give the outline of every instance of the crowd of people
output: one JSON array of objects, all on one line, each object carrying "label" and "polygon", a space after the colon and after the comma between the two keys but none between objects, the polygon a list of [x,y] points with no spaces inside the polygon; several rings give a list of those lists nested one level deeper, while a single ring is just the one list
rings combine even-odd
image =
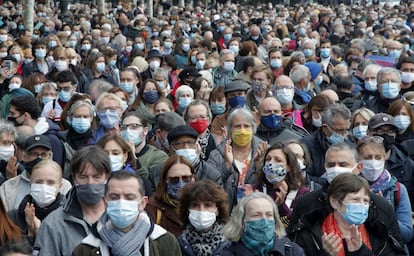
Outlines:
[{"label": "crowd of people", "polygon": [[181,7],[162,1],[155,1],[154,12],[151,16],[145,2],[121,0],[115,5],[108,1],[102,14],[91,4],[71,3],[66,11],[55,7],[54,2],[35,4],[33,29],[24,27],[24,1],[4,2],[0,11],[0,255],[189,255],[330,255],[413,255],[414,150],[414,1],[394,6],[380,4],[354,5],[336,4],[332,6],[308,2],[293,6],[268,3],[247,4],[231,3],[204,6],[197,2]]}]

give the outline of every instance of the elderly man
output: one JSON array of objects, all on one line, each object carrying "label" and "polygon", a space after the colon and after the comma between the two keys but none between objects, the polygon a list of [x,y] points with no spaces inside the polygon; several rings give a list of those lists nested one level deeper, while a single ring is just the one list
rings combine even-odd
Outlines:
[{"label": "elderly man", "polygon": [[379,71],[382,67],[380,65],[376,64],[369,64],[364,70],[362,74],[364,81],[364,89],[361,93],[361,100],[364,101],[370,100],[374,98],[376,94],[377,90],[377,75]]},{"label": "elderly man", "polygon": [[401,55],[403,48],[402,44],[398,41],[394,40],[391,40],[386,44],[388,56],[393,58],[397,60],[398,60]]},{"label": "elderly man", "polygon": [[72,253],[73,256],[95,254],[109,255],[109,251],[113,255],[157,255],[161,256],[174,255],[181,255],[180,245],[174,235],[152,221],[147,214],[145,210],[148,200],[145,194],[143,182],[140,177],[132,173],[124,171],[120,171],[112,174],[106,183],[105,192],[105,196],[106,208],[105,212],[94,226],[92,231]]},{"label": "elderly man", "polygon": [[399,71],[393,68],[384,67],[380,70],[377,75],[378,92],[377,97],[372,99],[367,102],[367,107],[375,113],[383,113],[387,112],[390,104],[395,100],[401,98],[400,92],[401,88],[401,76]]},{"label": "elderly man", "polygon": [[311,83],[311,74],[309,70],[306,66],[302,65],[298,65],[294,67],[293,67],[289,74],[289,76],[293,82],[295,91],[294,100],[300,105],[304,105],[309,103],[312,97],[311,93],[310,92],[312,84]]},{"label": "elderly man", "polygon": [[329,106],[322,115],[322,127],[311,134],[303,138],[302,142],[310,149],[310,153],[312,164],[308,173],[311,179],[323,185],[325,183],[325,179],[320,177],[324,174],[325,153],[330,145],[342,143],[346,140],[350,128],[351,112],[344,104],[337,103]]},{"label": "elderly man", "polygon": [[274,95],[278,101],[281,105],[282,111],[282,115],[285,116],[290,116],[294,115],[295,111],[296,110],[300,110],[302,107],[294,101],[294,94],[295,96],[294,84],[293,82],[288,76],[282,75],[275,80],[274,87],[275,91]]},{"label": "elderly man", "polygon": [[236,74],[237,76],[237,71],[234,70],[235,66],[235,57],[233,51],[229,50],[230,49],[226,49],[221,51],[219,59],[219,66],[213,68],[212,73],[214,81],[214,85],[217,86],[226,86],[232,79]]}]

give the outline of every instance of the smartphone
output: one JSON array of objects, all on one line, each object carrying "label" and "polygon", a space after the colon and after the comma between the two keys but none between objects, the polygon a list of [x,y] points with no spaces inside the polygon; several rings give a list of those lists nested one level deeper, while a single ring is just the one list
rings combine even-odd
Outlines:
[{"label": "smartphone", "polygon": [[5,62],[4,60],[4,68],[10,71],[11,69],[12,64],[10,60],[6,60]]}]

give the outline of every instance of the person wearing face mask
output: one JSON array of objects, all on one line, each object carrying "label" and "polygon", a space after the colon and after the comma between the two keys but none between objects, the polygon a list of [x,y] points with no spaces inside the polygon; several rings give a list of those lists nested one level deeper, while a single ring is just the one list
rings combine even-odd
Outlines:
[{"label": "person wearing face mask", "polygon": [[306,106],[301,113],[301,117],[303,128],[310,133],[311,133],[315,132],[318,128],[322,127],[322,115],[325,110],[332,102],[328,96],[323,94],[319,94],[312,98],[310,102]]},{"label": "person wearing face mask", "polygon": [[226,256],[237,255],[289,255],[296,256],[305,255],[303,249],[297,244],[286,237],[286,232],[278,212],[277,207],[273,199],[264,193],[260,192],[254,192],[241,199],[241,200],[234,210],[232,216],[223,229],[224,237],[231,241],[231,245],[223,250],[220,255]]},{"label": "person wearing face mask", "polygon": [[411,150],[405,146],[403,142],[402,145],[396,143],[395,140],[398,129],[392,116],[384,113],[380,113],[373,116],[368,123],[368,136],[378,136],[383,138],[383,142],[386,154],[386,169],[403,184],[406,186],[410,199],[411,205],[413,208],[414,200],[414,190],[412,183],[414,178],[411,171],[414,166],[414,161],[409,157],[407,152]]},{"label": "person wearing face mask", "polygon": [[95,110],[93,106],[89,100],[78,100],[70,106],[70,108],[67,114],[67,119],[69,126],[66,135],[66,140],[73,149],[77,150],[92,143],[92,141],[95,141],[94,134],[92,128],[92,123],[94,119]]},{"label": "person wearing face mask", "polygon": [[57,163],[51,160],[43,160],[36,164],[33,168],[30,180],[30,193],[24,197],[17,209],[9,211],[9,215],[13,220],[29,238],[35,238],[41,223],[48,215],[59,207],[64,197],[60,190],[62,186],[62,169]]},{"label": "person wearing face mask", "polygon": [[[194,79],[202,76],[195,67],[191,66],[189,66],[185,68],[178,74],[179,81],[174,84],[173,89],[167,97],[169,99],[173,102],[174,106],[174,110],[178,108],[178,101],[176,96],[176,92],[182,85],[186,85],[189,86]],[[167,56],[164,56],[164,60],[168,60],[167,59],[168,54]],[[170,73],[170,78],[172,78],[171,74]],[[175,72],[177,71],[173,71],[171,72]]]},{"label": "person wearing face mask", "polygon": [[75,186],[68,192],[67,199],[64,204],[43,220],[43,222],[38,231],[34,245],[34,252],[40,253],[40,255],[53,255],[58,251],[65,255],[71,255],[73,251],[91,231],[92,227],[99,219],[105,211],[106,205],[104,199],[105,185],[111,173],[110,161],[105,151],[100,146],[88,146],[77,151],[74,155],[71,164],[71,174]]},{"label": "person wearing face mask", "polygon": [[246,102],[246,93],[250,87],[248,83],[240,80],[235,80],[230,82],[227,86],[224,87],[224,93],[226,100],[226,104],[227,108],[225,112],[215,118],[214,119],[211,125],[211,132],[217,136],[226,137],[225,130],[227,123],[228,117],[233,110],[239,108],[245,108]]},{"label": "person wearing face mask", "polygon": [[41,73],[45,75],[53,68],[46,62],[47,48],[48,42],[46,38],[42,38],[40,39],[34,40],[32,44],[32,54],[35,58],[33,61],[23,66],[23,78],[25,78],[32,74],[32,73],[37,72]]},{"label": "person wearing face mask", "polygon": [[367,107],[375,113],[385,113],[388,109],[391,103],[395,100],[402,98],[400,93],[401,89],[401,76],[399,71],[393,68],[385,67],[378,71],[377,77],[378,87],[378,95],[374,98],[367,101]]},{"label": "person wearing face mask", "polygon": [[311,74],[309,70],[306,66],[302,65],[295,65],[291,70],[289,74],[289,76],[293,82],[294,84],[295,93],[294,95],[294,99],[296,103],[302,106],[308,104],[314,95],[313,95],[312,91]]},{"label": "person wearing face mask", "polygon": [[159,149],[147,143],[146,138],[149,131],[149,123],[140,113],[136,112],[127,112],[123,117],[121,123],[121,135],[124,140],[134,146],[135,157],[136,159],[137,173],[141,176],[148,177],[150,168],[163,164],[168,157],[166,153]]},{"label": "person wearing face mask", "polygon": [[309,173],[310,179],[323,185],[326,181],[324,177],[320,177],[324,174],[325,153],[327,152],[329,146],[345,142],[351,144],[351,142],[347,140],[351,121],[351,113],[347,107],[339,102],[328,106],[322,114],[321,125],[317,130],[301,139],[301,140],[307,147],[311,149],[310,154],[312,162],[312,165],[309,169]]},{"label": "person wearing face mask", "polygon": [[294,85],[293,81],[287,76],[281,75],[274,81],[273,91],[273,95],[278,101],[281,105],[282,112],[282,116],[287,117],[292,117],[297,125],[303,126],[302,121],[299,117],[302,110],[301,106],[294,101],[294,93],[295,95]]},{"label": "person wearing face mask", "polygon": [[229,217],[227,199],[227,195],[222,187],[209,180],[203,180],[188,184],[180,191],[180,198],[179,217],[185,226],[185,230],[178,238],[182,252],[184,256],[203,255],[218,255],[225,248],[229,246],[230,242],[224,239],[222,230],[224,225]]},{"label": "person wearing face mask", "polygon": [[186,67],[189,63],[188,62],[188,56],[191,48],[190,43],[190,39],[185,37],[179,37],[175,42],[174,48],[172,54],[176,60],[177,66],[178,69],[182,69]]},{"label": "person wearing face mask", "polygon": [[383,145],[383,138],[377,136],[371,137],[368,136],[361,138],[357,146],[357,150],[363,166],[360,174],[369,182],[371,191],[375,193],[381,193],[384,198],[394,206],[395,214],[397,218],[400,232],[405,244],[409,242],[413,235],[413,229],[411,217],[411,205],[408,193],[406,187],[401,183],[385,168],[385,149]]},{"label": "person wearing face mask", "polygon": [[359,141],[362,137],[366,136],[368,131],[368,123],[370,119],[376,113],[374,113],[370,110],[366,108],[360,108],[355,111],[352,116],[351,120],[351,124],[352,136],[354,140],[355,143]]},{"label": "person wearing face mask", "polygon": [[81,70],[86,76],[91,83],[95,80],[102,79],[109,83],[113,85],[117,85],[117,79],[114,73],[110,73],[105,61],[105,55],[99,51],[91,51],[87,58],[88,58],[88,60],[85,64],[83,68]]},{"label": "person wearing face mask", "polygon": [[250,72],[251,90],[248,91],[246,97],[246,103],[250,110],[255,111],[262,100],[266,97],[271,96],[271,89],[274,79],[271,71],[268,66],[263,64],[260,64],[253,67]]},{"label": "person wearing face mask", "polygon": [[244,41],[252,41],[258,46],[262,44],[264,39],[261,33],[260,28],[258,25],[254,24],[252,24],[249,29],[249,33],[247,34],[243,40]]},{"label": "person wearing face mask", "polygon": [[144,195],[145,190],[142,179],[135,174],[124,171],[120,171],[112,174],[108,181],[106,188],[105,195],[106,208],[104,213],[92,228],[92,232],[80,242],[71,255],[77,256],[93,254],[112,255],[157,255],[161,256],[174,255],[181,255],[180,245],[174,235],[162,227],[153,222],[146,210],[149,203],[148,197]]},{"label": "person wearing face mask", "polygon": [[147,207],[148,214],[154,222],[167,230],[177,236],[183,232],[185,227],[183,222],[180,219],[178,215],[179,199],[178,195],[179,195],[181,189],[187,184],[195,181],[196,177],[194,169],[188,158],[177,154],[172,154],[163,165],[155,192],[150,198]]},{"label": "person wearing face mask", "polygon": [[7,56],[1,59],[0,85],[0,98],[2,97],[13,89],[18,88],[15,81],[11,81],[13,77],[17,75],[17,61],[12,57],[7,57]]},{"label": "person wearing face mask", "polygon": [[329,39],[321,39],[320,42],[319,53],[320,51],[320,58],[318,62],[322,64],[323,66],[323,71],[321,71],[325,74],[332,80],[333,76],[333,70],[335,66],[339,64],[339,63],[336,59],[332,57],[331,50],[331,43]]},{"label": "person wearing face mask", "polygon": [[[21,202],[26,195],[30,193],[30,179],[34,166],[43,160],[51,160],[52,158],[51,144],[49,139],[43,135],[34,135],[26,138],[24,149],[23,160],[21,163],[24,167],[24,171],[20,174],[13,178],[9,179],[0,186],[0,197],[7,211],[18,209]],[[62,179],[62,185],[59,189],[60,192],[65,195],[72,187],[69,181]]]},{"label": "person wearing face mask", "polygon": [[141,79],[139,71],[133,66],[131,66],[124,69],[120,72],[120,88],[125,91],[128,95],[129,96],[128,101],[128,105],[132,105],[134,102],[138,94],[138,86],[141,82],[142,79]]},{"label": "person wearing face mask", "polygon": [[[334,178],[328,188],[309,193],[301,198],[293,212],[293,217],[297,221],[291,223],[288,230],[288,236],[301,246],[307,255],[406,255],[396,219],[392,206],[386,199],[371,192],[368,182],[363,178],[351,173],[343,173]],[[392,239],[392,244],[387,240]],[[299,205],[305,207],[300,209]]]},{"label": "person wearing face mask", "polygon": [[403,94],[408,91],[412,91],[412,88],[414,80],[414,56],[409,56],[411,57],[401,57],[396,66],[396,69],[400,70],[401,74],[401,94]]},{"label": "person wearing face mask", "polygon": [[400,57],[402,53],[403,47],[401,43],[399,41],[395,40],[391,40],[389,41],[388,41],[386,46],[387,48],[387,50],[388,56],[393,58],[396,60],[398,60]]},{"label": "person wearing face mask", "polygon": [[388,114],[394,117],[395,124],[398,128],[398,132],[395,139],[397,145],[404,142],[404,141],[408,141],[414,139],[414,127],[413,129],[414,122],[411,121],[414,120],[414,112],[409,103],[403,100],[396,100],[391,103],[387,113]]},{"label": "person wearing face mask", "polygon": [[182,116],[187,107],[194,99],[194,91],[191,87],[186,85],[182,85],[176,90],[175,94],[176,104],[177,104],[176,113],[177,113]]},{"label": "person wearing face mask", "polygon": [[157,120],[155,131],[155,138],[153,143],[152,144],[169,155],[171,154],[169,143],[167,137],[170,131],[176,127],[180,125],[185,125],[185,123],[182,117],[176,113],[174,112],[163,112],[158,115]]},{"label": "person wearing face mask", "polygon": [[297,203],[297,199],[311,190],[305,185],[304,178],[300,170],[299,164],[290,148],[286,144],[276,143],[265,149],[262,162],[256,166],[256,182],[252,187],[252,191],[258,191],[263,192],[270,196],[276,203],[282,221],[286,226],[288,225],[290,216]]},{"label": "person wearing face mask", "polygon": [[275,79],[276,79],[281,75],[284,73],[284,69],[282,61],[283,54],[280,48],[273,47],[269,49],[268,54],[269,54],[268,59],[268,63],[272,71],[272,73]]},{"label": "person wearing face mask", "polygon": [[153,79],[155,70],[160,67],[162,58],[162,56],[159,50],[151,49],[147,54],[146,61],[148,62],[149,66],[149,68],[142,72],[141,73],[142,81],[144,81],[148,79]]},{"label": "person wearing face mask", "polygon": [[120,134],[120,124],[122,113],[122,101],[119,97],[114,94],[110,93],[104,93],[99,96],[96,102],[96,112],[99,119],[99,128],[95,130],[95,138],[97,142],[98,140],[106,134]]},{"label": "person wearing face mask", "polygon": [[211,72],[212,72],[213,77],[215,86],[226,86],[232,79],[234,77],[237,75],[237,71],[235,71],[235,59],[233,51],[232,51],[228,49],[225,49],[220,52],[219,62],[219,66],[213,68]]},{"label": "person wearing face mask", "polygon": [[281,104],[277,100],[272,97],[265,97],[259,105],[257,114],[260,121],[255,135],[261,139],[268,142],[270,146],[275,143],[280,142],[291,139],[298,139],[302,138],[306,131],[299,132],[300,128],[295,125],[291,119],[282,117]]},{"label": "person wearing face mask", "polygon": [[155,80],[151,79],[147,79],[139,88],[138,94],[134,102],[129,109],[133,109],[140,113],[148,121],[150,126],[154,125],[156,121],[155,118],[156,115],[155,110],[155,103],[159,100],[162,95],[162,92],[158,84]]},{"label": "person wearing face mask", "polygon": [[363,90],[359,93],[361,93],[361,100],[365,106],[367,101],[372,99],[376,96],[378,89],[377,77],[378,71],[382,68],[380,65],[376,64],[371,64],[367,66],[366,67],[362,74],[364,81]]}]

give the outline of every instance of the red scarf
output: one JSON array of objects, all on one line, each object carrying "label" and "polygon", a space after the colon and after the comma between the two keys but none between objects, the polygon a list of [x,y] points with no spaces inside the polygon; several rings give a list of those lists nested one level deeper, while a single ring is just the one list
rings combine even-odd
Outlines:
[{"label": "red scarf", "polygon": [[[332,211],[325,219],[322,224],[322,231],[327,234],[332,233],[332,232],[338,236],[342,239],[342,234],[339,228],[339,226],[334,217],[334,215]],[[360,234],[361,232],[362,242],[371,250],[372,250],[369,238],[369,235],[363,223],[358,227]],[[337,255],[338,256],[345,256],[345,254],[344,245],[341,250]]]}]

